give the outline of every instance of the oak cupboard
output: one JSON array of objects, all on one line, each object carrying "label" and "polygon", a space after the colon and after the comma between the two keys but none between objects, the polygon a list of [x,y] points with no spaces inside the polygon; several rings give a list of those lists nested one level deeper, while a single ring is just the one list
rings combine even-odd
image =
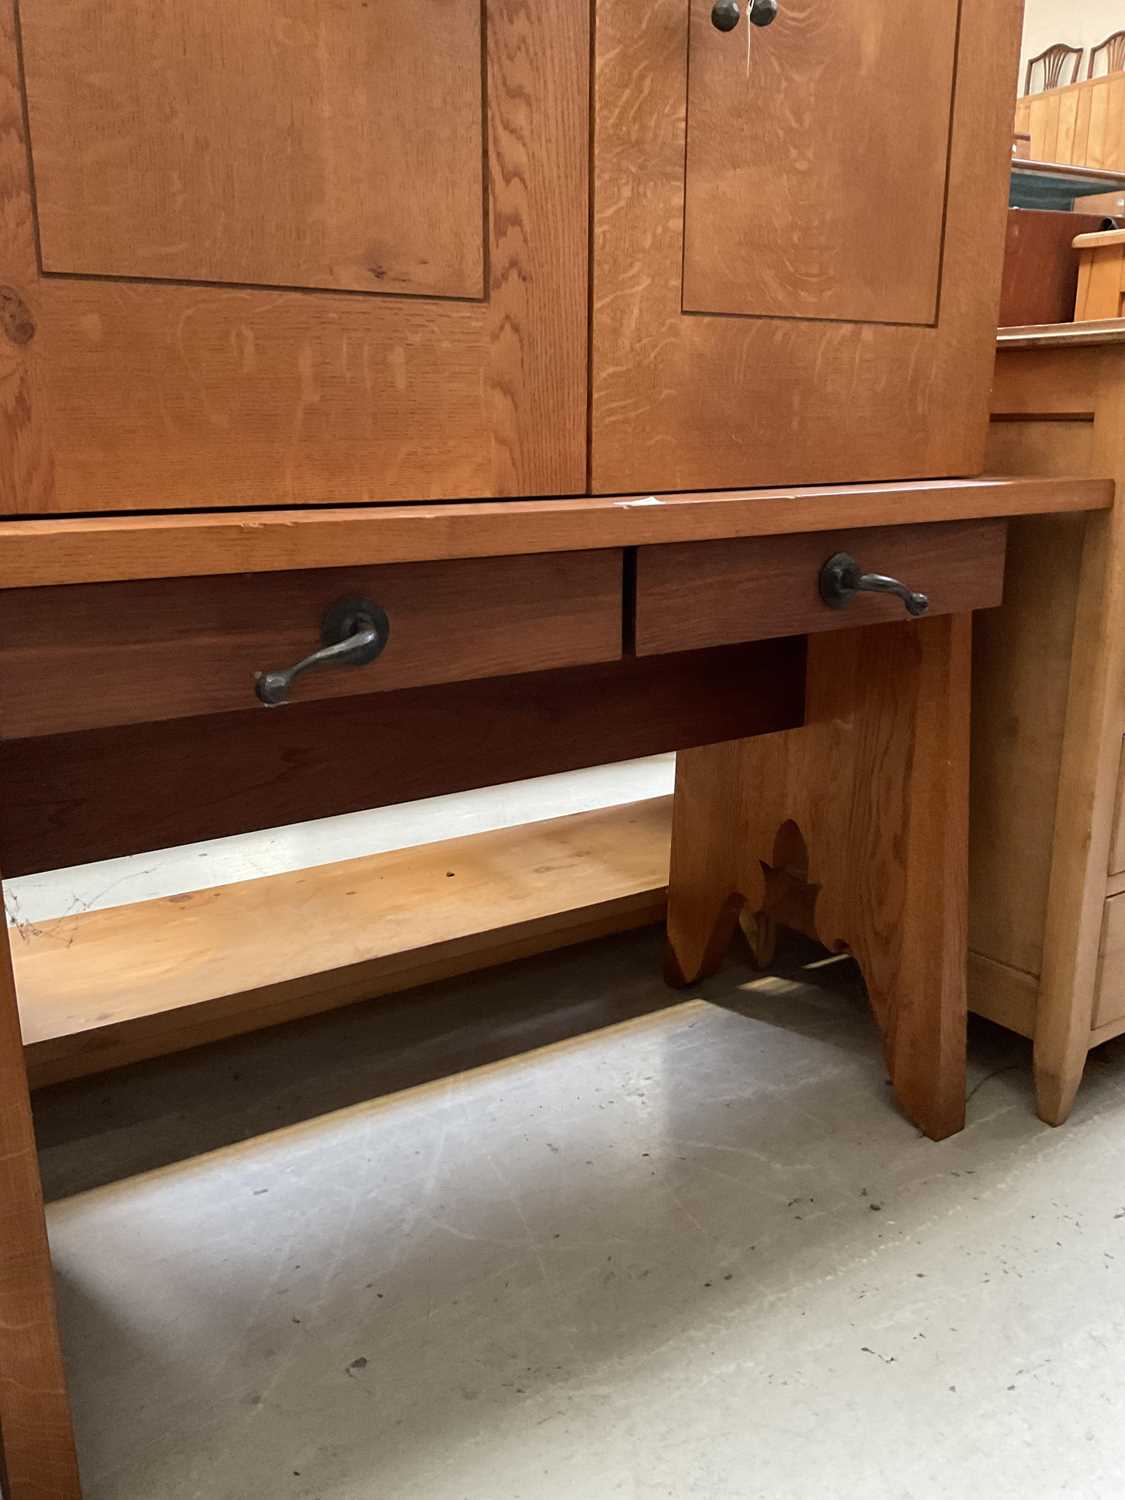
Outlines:
[{"label": "oak cupboard", "polygon": [[445,0],[437,8],[408,0],[1,0],[0,42],[0,512],[30,514],[680,490],[973,474],[982,468],[990,346],[1000,269],[1012,61],[1020,0],[902,6],[897,0],[785,0],[772,27],[717,31],[708,0]]},{"label": "oak cupboard", "polygon": [[445,0],[438,6],[391,0],[28,0],[3,0],[0,25],[0,317],[4,444],[0,446],[0,510],[25,513],[579,492],[585,487],[589,9],[573,0]]},{"label": "oak cupboard", "polygon": [[[783,0],[774,25],[721,32],[699,0],[0,0],[0,865],[8,875],[681,748],[669,901],[670,975],[688,979],[717,962],[740,903],[771,921],[803,914],[822,938],[860,956],[900,1108],[934,1139],[960,1129],[964,1116],[970,611],[1001,596],[1006,515],[1108,507],[1110,484],[970,479],[982,465],[1000,265],[1020,0]],[[80,1495],[10,955],[0,957],[0,1480],[7,1500],[75,1500]],[[474,946],[434,921],[431,962]]]}]

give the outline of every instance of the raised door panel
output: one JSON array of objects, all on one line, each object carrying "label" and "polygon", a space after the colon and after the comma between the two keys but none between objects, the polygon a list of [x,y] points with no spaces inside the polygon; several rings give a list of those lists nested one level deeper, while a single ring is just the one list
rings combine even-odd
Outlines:
[{"label": "raised door panel", "polygon": [[0,1],[0,417],[8,439],[0,453],[0,511],[12,513],[573,493],[585,489],[589,15],[566,0],[444,0],[427,6],[401,0],[40,0]]},{"label": "raised door panel", "polygon": [[1002,255],[1020,0],[980,6],[953,0],[906,8],[897,0],[782,0],[773,26],[720,32],[711,22],[712,0],[599,0],[596,41],[595,204],[592,389],[592,481],[595,492],[856,481],[974,473],[982,466]]},{"label": "raised door panel", "polygon": [[449,0],[433,28],[420,28],[417,0],[299,0],[230,4],[228,0],[24,0],[21,7],[26,84],[43,268],[49,272],[428,294],[480,299],[484,296],[481,31],[480,0]]}]

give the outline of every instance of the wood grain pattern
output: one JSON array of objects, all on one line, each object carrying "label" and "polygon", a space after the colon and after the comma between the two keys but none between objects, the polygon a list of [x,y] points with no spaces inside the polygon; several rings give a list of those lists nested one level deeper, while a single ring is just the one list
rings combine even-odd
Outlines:
[{"label": "wood grain pattern", "polygon": [[951,617],[835,633],[810,640],[808,724],[797,732],[691,751],[678,757],[668,917],[671,972],[689,982],[718,966],[742,908],[805,928],[833,951],[848,947],[859,961],[886,1047],[888,1066],[902,1110],[935,1140],[961,1129],[964,1114],[965,984],[968,847],[969,616]]},{"label": "wood grain pattern", "polygon": [[480,299],[483,295],[482,11],[479,0],[443,4],[437,25],[410,0],[379,0],[377,7],[321,5],[315,0],[254,0],[236,5],[204,0],[185,6],[166,0],[21,0],[23,51],[43,266],[51,272],[412,293]]},{"label": "wood grain pattern", "polygon": [[[183,895],[15,927],[12,936],[26,1058],[33,1088],[167,1053],[662,920],[665,910],[671,819],[670,796],[202,890]],[[275,935],[268,945],[259,940],[266,929]]]},{"label": "wood grain pattern", "polygon": [[1071,84],[1023,98],[1017,104],[1016,129],[1031,135],[1030,156],[1033,160],[1121,170],[1125,168],[1125,73],[1115,72],[1107,76]]},{"label": "wood grain pattern", "polygon": [[[978,629],[977,670],[1004,684],[1004,694],[977,697],[973,753],[992,764],[993,792],[1003,779],[1005,796],[989,808],[990,852],[974,873],[973,945],[1005,943],[1008,958],[1039,977],[1035,1032],[1035,1072],[1039,1113],[1048,1123],[1062,1123],[1072,1108],[1090,1046],[1103,1034],[1094,1024],[1098,953],[1112,846],[1123,727],[1120,687],[1125,671],[1125,540],[1115,511],[1087,519],[1078,552],[1073,538],[1046,558],[1035,549],[1034,530],[1028,530],[1029,560],[1018,562],[1022,526],[1013,526],[1013,571],[1005,608]],[[1069,464],[1085,451],[1089,472],[1125,476],[1125,367],[1117,334],[1103,329],[1086,338],[1049,329],[1000,341],[993,409],[1002,416],[1003,461],[1028,471],[1050,470],[1058,460]],[[1065,438],[1065,459],[1054,453],[1049,433],[1055,429]],[[1035,600],[1034,591],[1047,569],[1055,576]],[[1079,428],[1090,433],[1080,449],[1073,439]],[[1039,904],[1047,871],[1045,908]]]},{"label": "wood grain pattern", "polygon": [[599,551],[368,568],[317,570],[204,580],[194,578],[0,592],[0,737],[11,738],[238,710],[266,712],[253,693],[257,673],[290,666],[321,646],[320,623],[326,609],[345,597],[369,598],[388,612],[390,641],[381,655],[366,667],[309,672],[293,686],[292,701],[297,703],[612,660],[622,649],[622,552]]},{"label": "wood grain pattern", "polygon": [[1115,231],[1110,233],[1078,235],[1073,244],[1079,260],[1078,284],[1075,302],[1075,322],[1119,319],[1125,311],[1125,231]]},{"label": "wood grain pattern", "polygon": [[[1021,0],[962,7],[939,315],[935,329],[787,319],[684,315],[682,299],[687,43],[684,0],[613,0],[600,6],[596,36],[595,185],[592,400],[592,486],[595,492],[831,482],[981,471],[1000,282],[1012,113],[1011,94],[1020,30]],[[810,157],[833,133],[849,134],[852,119],[818,115],[804,124]],[[751,37],[751,70],[758,49],[772,45],[767,32]],[[873,9],[883,18],[902,7],[878,0]],[[914,272],[899,259],[899,275],[911,283]],[[710,10],[705,0],[693,0],[693,9]]]},{"label": "wood grain pattern", "polygon": [[1056,469],[1050,475],[694,494],[312,511],[262,511],[249,515],[140,516],[0,522],[0,582],[6,589],[77,583],[356,566],[791,534],[834,529],[1099,509],[1113,504],[1113,482],[1098,478],[1068,478]]},{"label": "wood grain pattern", "polygon": [[[567,0],[487,0],[488,220],[486,301],[478,303],[381,296],[40,275],[36,268],[13,0],[3,0],[0,27],[0,279],[23,303],[37,331],[22,345],[0,336],[0,414],[6,417],[0,460],[0,513],[13,514],[575,493],[585,488],[589,14]],[[33,0],[38,23],[66,24],[71,10],[59,0]],[[113,98],[98,97],[110,150],[121,132]],[[411,6],[412,24],[434,45],[432,16]]]},{"label": "wood grain pattern", "polygon": [[56,1317],[54,1285],[43,1211],[42,1195],[8,941],[7,931],[0,941],[0,1359],[0,1488],[7,1500],[80,1500],[80,1488]]},{"label": "wood grain pattern", "polygon": [[636,650],[641,655],[779,636],[852,628],[905,618],[902,602],[886,595],[860,594],[845,611],[828,607],[818,595],[819,570],[835,552],[850,552],[867,572],[890,574],[929,596],[931,616],[984,609],[1000,604],[1004,592],[1005,522],[983,521],[929,526],[908,526],[810,534],[796,537],[688,544],[641,549],[637,561]]},{"label": "wood grain pattern", "polygon": [[[1044,517],[1024,519],[1011,525],[1004,607],[974,620],[972,797],[971,804],[970,948],[994,961],[1037,976],[1040,971],[1051,868],[1054,823],[1070,676],[1078,576],[1084,540],[1084,520],[1080,517]],[[1022,424],[1003,424],[1003,430],[1022,435]]]},{"label": "wood grain pattern", "polygon": [[799,638],[419,689],[291,706],[282,713],[236,713],[0,743],[0,780],[5,788],[5,817],[0,823],[0,860],[10,876],[379,806],[792,727],[803,722],[805,643]]},{"label": "wood grain pattern", "polygon": [[967,990],[969,1010],[1030,1039],[1034,1037],[1039,985],[1038,977],[995,961],[970,949],[967,970]]},{"label": "wood grain pattern", "polygon": [[936,319],[959,0],[938,0],[921,8],[870,3],[866,0],[785,4],[767,32],[724,34],[711,25],[711,3],[692,3],[687,104],[683,308],[696,312],[929,324]]}]

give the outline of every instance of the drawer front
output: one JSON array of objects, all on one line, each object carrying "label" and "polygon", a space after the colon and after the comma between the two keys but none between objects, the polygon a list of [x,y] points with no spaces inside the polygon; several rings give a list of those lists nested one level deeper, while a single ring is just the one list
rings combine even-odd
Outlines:
[{"label": "drawer front", "polygon": [[254,693],[258,673],[288,668],[320,647],[323,614],[342,598],[366,598],[386,611],[390,638],[381,655],[367,665],[310,669],[292,685],[291,701],[308,701],[614,660],[621,652],[622,554],[616,550],[206,578],[185,578],[0,592],[0,737],[7,739],[237,710],[265,711]]},{"label": "drawer front", "polygon": [[1002,601],[1006,534],[1005,522],[986,520],[668,545],[639,549],[637,568],[636,651],[643,655],[907,619],[903,603],[892,595],[860,593],[844,608],[832,608],[819,597],[821,567],[836,553],[850,553],[866,572],[891,575],[930,599],[929,615],[956,613],[995,606]]},{"label": "drawer front", "polygon": [[1094,1030],[1125,1017],[1125,893],[1108,899],[1105,905],[1100,947],[1093,1024]]}]

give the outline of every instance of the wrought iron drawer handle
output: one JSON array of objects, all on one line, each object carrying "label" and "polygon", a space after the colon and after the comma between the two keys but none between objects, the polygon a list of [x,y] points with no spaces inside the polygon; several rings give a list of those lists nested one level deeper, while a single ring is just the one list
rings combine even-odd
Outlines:
[{"label": "wrought iron drawer handle", "polygon": [[925,615],[929,609],[929,598],[924,594],[912,591],[899,581],[886,575],[863,573],[855,558],[843,552],[832,555],[822,568],[819,577],[819,590],[821,598],[825,604],[838,609],[846,608],[859,592],[890,593],[901,599],[908,614],[915,617]]},{"label": "wrought iron drawer handle", "polygon": [[287,669],[266,671],[256,675],[255,692],[265,705],[273,706],[287,702],[294,680],[307,671],[324,667],[359,666],[371,663],[382,653],[389,641],[390,626],[387,613],[379,606],[363,598],[346,598],[333,605],[325,614],[321,631],[322,647]]},{"label": "wrought iron drawer handle", "polygon": [[[729,32],[737,27],[741,16],[740,0],[715,0],[711,13],[711,20],[714,27],[721,32]],[[759,27],[767,27],[776,19],[779,9],[778,0],[749,0],[747,18],[750,23]]]}]

